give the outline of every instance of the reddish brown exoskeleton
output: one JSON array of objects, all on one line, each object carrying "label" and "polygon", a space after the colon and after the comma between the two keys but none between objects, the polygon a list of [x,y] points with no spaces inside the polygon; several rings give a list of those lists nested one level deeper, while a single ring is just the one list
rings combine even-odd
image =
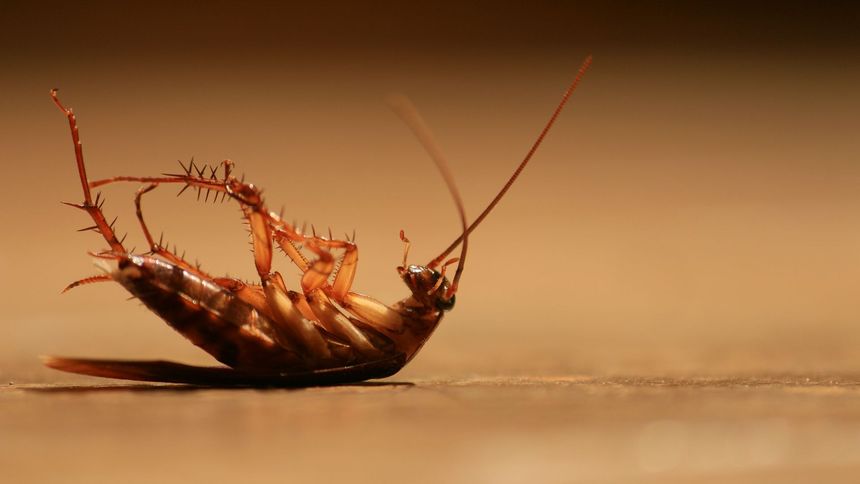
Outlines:
[{"label": "reddish brown exoskeleton", "polygon": [[[351,290],[359,253],[353,239],[340,240],[303,232],[267,208],[257,186],[234,177],[230,160],[213,167],[183,166],[183,172],[156,177],[123,176],[90,182],[87,176],[75,115],[51,92],[54,103],[68,117],[84,199],[82,204],[68,204],[86,211],[95,223],[89,228],[101,234],[111,248],[94,255],[105,262],[105,273],[73,282],[66,289],[93,282],[116,281],[189,340],[227,366],[223,367],[199,367],[161,361],[129,361],[50,357],[45,360],[47,366],[64,371],[122,379],[216,385],[251,385],[296,386],[355,382],[393,375],[415,356],[453,304],[467,254],[468,236],[495,206],[525,167],[591,63],[588,57],[533,146],[501,191],[471,226],[467,223],[462,203],[447,165],[419,116],[405,99],[394,102],[395,111],[404,119],[437,164],[457,205],[463,233],[444,251],[426,265],[406,265],[409,242],[401,230],[400,236],[405,244],[403,264],[396,268],[411,294],[390,306]],[[261,283],[252,284],[231,278],[211,276],[168,250],[152,237],[141,212],[141,196],[163,184],[180,184],[183,191],[190,187],[223,200],[232,199],[240,205],[250,229],[255,265]],[[92,197],[91,189],[115,182],[136,182],[145,184],[136,193],[137,216],[150,250],[144,254],[129,253],[101,211],[101,196]],[[300,291],[291,291],[279,273],[271,270],[273,247],[279,247],[301,271]],[[458,268],[450,281],[445,277],[447,267],[456,262]],[[444,261],[461,244],[460,257]]]}]

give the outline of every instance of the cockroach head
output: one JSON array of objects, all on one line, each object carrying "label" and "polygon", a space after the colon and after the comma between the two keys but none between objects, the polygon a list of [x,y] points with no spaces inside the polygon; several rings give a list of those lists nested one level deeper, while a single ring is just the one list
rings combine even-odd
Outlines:
[{"label": "cockroach head", "polygon": [[450,282],[440,272],[424,266],[414,265],[410,265],[406,267],[398,267],[398,271],[406,284],[412,293],[414,299],[424,307],[445,311],[452,309],[455,303],[456,295],[447,296],[450,288]]}]

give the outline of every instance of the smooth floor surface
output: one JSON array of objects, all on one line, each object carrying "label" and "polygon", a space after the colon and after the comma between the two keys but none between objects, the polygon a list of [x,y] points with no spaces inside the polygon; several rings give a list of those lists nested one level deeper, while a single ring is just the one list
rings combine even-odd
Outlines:
[{"label": "smooth floor surface", "polygon": [[719,378],[638,378],[581,376],[445,379],[402,379],[339,387],[296,389],[217,389],[128,383],[69,377],[66,384],[9,384],[0,390],[0,466],[7,482],[255,482],[727,482],[847,482],[860,471],[860,375]]}]

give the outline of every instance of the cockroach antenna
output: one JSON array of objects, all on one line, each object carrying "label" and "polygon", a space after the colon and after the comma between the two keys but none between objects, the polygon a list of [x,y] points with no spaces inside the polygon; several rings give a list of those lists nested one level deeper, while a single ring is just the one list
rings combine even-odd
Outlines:
[{"label": "cockroach antenna", "polygon": [[[463,270],[468,244],[467,231],[468,227],[462,198],[458,190],[448,163],[434,139],[433,135],[413,104],[405,96],[397,95],[389,98],[388,103],[394,111],[407,125],[427,152],[438,168],[452,196],[460,217],[464,237],[461,238],[463,245],[456,272],[445,298],[450,298],[456,291]],[[400,237],[404,239],[402,231]]]},{"label": "cockroach antenna", "polygon": [[423,120],[409,100],[402,96],[394,96],[389,99],[389,103],[394,111],[408,126],[432,159],[441,173],[457,207],[462,224],[462,234],[446,249],[426,265],[432,269],[438,267],[442,262],[456,247],[462,243],[460,258],[447,260],[442,267],[443,273],[446,266],[458,260],[457,269],[446,297],[450,298],[456,291],[464,266],[468,244],[468,236],[488,215],[508,191],[533,156],[591,64],[593,56],[589,55],[582,63],[576,76],[563,95],[561,100],[545,126],[523,160],[502,188],[484,210],[471,225],[467,225],[463,202],[455,183],[449,165]]},{"label": "cockroach antenna", "polygon": [[496,206],[516,180],[533,156],[578,85],[592,63],[592,57],[590,54],[582,63],[576,76],[563,95],[561,100],[545,126],[523,160],[506,183],[484,210],[460,236],[452,242],[450,246],[427,265],[432,268],[438,266],[444,258],[448,256],[461,242],[465,246],[467,237],[486,217]]}]

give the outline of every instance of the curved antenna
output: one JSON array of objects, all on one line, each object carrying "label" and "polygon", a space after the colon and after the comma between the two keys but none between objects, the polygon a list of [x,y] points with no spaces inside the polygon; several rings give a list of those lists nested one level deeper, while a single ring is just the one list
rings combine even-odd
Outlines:
[{"label": "curved antenna", "polygon": [[392,110],[404,121],[433,160],[440,172],[453,198],[460,217],[463,233],[457,242],[462,241],[462,247],[455,275],[445,297],[451,297],[456,291],[464,266],[468,244],[467,223],[463,201],[458,190],[448,163],[438,146],[430,130],[410,100],[402,95],[394,95],[389,97],[387,101]]},{"label": "curved antenna", "polygon": [[461,242],[465,245],[467,235],[473,231],[484,219],[498,203],[518,177],[540,145],[553,124],[593,61],[590,54],[582,63],[576,76],[565,92],[559,104],[546,125],[528,152],[523,160],[503,187],[485,209],[465,231],[443,252],[429,263],[428,267],[435,267],[457,247]]}]

